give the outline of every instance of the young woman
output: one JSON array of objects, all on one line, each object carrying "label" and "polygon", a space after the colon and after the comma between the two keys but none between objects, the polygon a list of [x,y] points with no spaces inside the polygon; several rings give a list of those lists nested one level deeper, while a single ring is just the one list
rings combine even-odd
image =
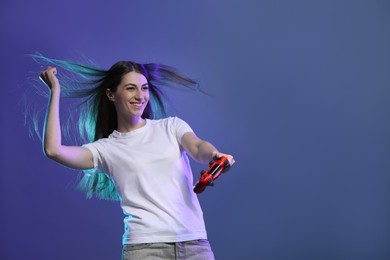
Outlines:
[{"label": "young woman", "polygon": [[[89,196],[95,194],[99,197],[119,200],[125,216],[125,231],[123,237],[123,259],[214,259],[207,237],[202,211],[196,195],[193,191],[193,178],[187,154],[200,163],[207,163],[214,158],[226,156],[232,165],[234,161],[233,156],[219,152],[213,145],[197,137],[188,124],[178,117],[164,117],[165,113],[161,86],[170,85],[195,86],[196,82],[182,75],[171,67],[158,64],[140,64],[133,62],[122,61],[115,64],[108,70],[100,70],[74,63],[50,59],[37,55],[33,58],[47,61],[56,67],[49,67],[39,75],[50,89],[50,97],[44,129],[43,146],[47,157],[65,166],[87,171],[81,183]],[[59,110],[61,96],[85,98],[84,104],[88,109],[83,112],[79,124],[90,133],[91,141],[81,146],[63,146]],[[82,80],[72,88],[66,88],[66,95],[61,95],[62,88],[58,78],[56,66],[80,75]]]}]

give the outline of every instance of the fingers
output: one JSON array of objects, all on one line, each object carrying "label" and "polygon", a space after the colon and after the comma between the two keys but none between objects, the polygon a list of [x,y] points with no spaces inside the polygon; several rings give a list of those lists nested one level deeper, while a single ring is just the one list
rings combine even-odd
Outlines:
[{"label": "fingers", "polygon": [[42,81],[50,88],[51,88],[58,83],[58,80],[56,76],[57,72],[57,69],[54,67],[48,66],[48,68],[44,71],[41,72],[39,76]]},{"label": "fingers", "polygon": [[234,157],[231,155],[227,155],[227,157],[231,166],[235,163]]},{"label": "fingers", "polygon": [[227,157],[228,160],[231,166],[232,165],[235,163],[234,157],[232,155],[228,154],[220,153],[221,152],[216,152],[214,156],[214,157],[219,158],[221,158],[223,156]]},{"label": "fingers", "polygon": [[41,72],[40,75],[42,77],[48,77],[50,75],[56,75],[57,73],[57,69],[54,67],[48,66],[48,68],[46,70]]}]

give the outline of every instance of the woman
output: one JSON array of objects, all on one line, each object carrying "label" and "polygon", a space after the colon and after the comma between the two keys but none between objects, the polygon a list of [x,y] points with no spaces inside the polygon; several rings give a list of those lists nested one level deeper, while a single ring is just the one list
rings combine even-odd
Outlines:
[{"label": "woman", "polygon": [[152,119],[165,116],[163,100],[159,86],[170,85],[195,86],[196,82],[182,75],[170,67],[157,64],[142,64],[122,61],[115,64],[107,71],[100,70],[69,62],[49,59],[36,54],[33,58],[42,59],[75,73],[85,79],[81,86],[87,82],[92,84],[94,88],[69,90],[65,95],[73,97],[87,97],[85,102],[89,107],[88,113],[84,113],[84,128],[93,133],[93,141],[81,146],[66,146],[62,144],[59,108],[61,88],[57,75],[57,69],[50,66],[39,75],[50,89],[50,97],[44,130],[44,150],[47,157],[67,167],[89,171],[81,183],[89,195],[95,194],[100,197],[120,200],[125,217],[125,232],[123,236],[123,259],[214,259],[207,237],[202,211],[197,198],[192,189],[193,178],[187,154],[200,163],[208,163],[211,159],[226,156],[232,165],[234,161],[233,156],[219,152],[213,145],[198,138],[187,123],[176,117]]}]

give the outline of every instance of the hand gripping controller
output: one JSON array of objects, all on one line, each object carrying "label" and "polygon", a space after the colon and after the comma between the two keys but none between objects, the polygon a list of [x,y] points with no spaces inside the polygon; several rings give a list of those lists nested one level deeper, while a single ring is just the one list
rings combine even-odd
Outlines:
[{"label": "hand gripping controller", "polygon": [[208,185],[209,186],[213,186],[214,184],[214,180],[216,180],[221,174],[225,172],[230,168],[230,164],[227,158],[228,157],[223,156],[220,158],[216,158],[209,162],[209,169],[206,171],[202,170],[201,175],[199,179],[196,183],[193,189],[195,193],[202,193]]}]

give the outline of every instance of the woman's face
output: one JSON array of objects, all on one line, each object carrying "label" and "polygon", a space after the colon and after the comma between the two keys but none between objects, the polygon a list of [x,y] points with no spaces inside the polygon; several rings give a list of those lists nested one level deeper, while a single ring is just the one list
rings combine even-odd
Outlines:
[{"label": "woman's face", "polygon": [[107,95],[110,100],[114,103],[118,116],[131,117],[139,117],[142,115],[145,108],[149,100],[149,88],[147,80],[144,75],[133,71],[124,75],[121,82],[114,93],[107,89]]}]

